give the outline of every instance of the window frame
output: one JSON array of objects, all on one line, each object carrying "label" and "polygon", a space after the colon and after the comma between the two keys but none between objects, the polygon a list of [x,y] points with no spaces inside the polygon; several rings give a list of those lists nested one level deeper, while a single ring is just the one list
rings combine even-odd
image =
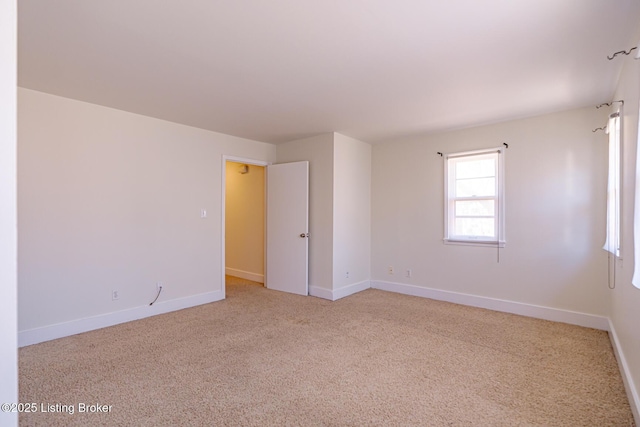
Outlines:
[{"label": "window frame", "polygon": [[[443,155],[444,163],[444,235],[443,242],[447,244],[502,248],[506,245],[505,224],[505,175],[504,171],[505,159],[505,146],[486,149],[451,153]],[[471,158],[478,156],[494,157],[496,161],[495,180],[495,196],[459,196],[455,194],[456,169],[454,164],[459,162],[464,158]],[[488,237],[468,235],[455,235],[455,202],[466,200],[495,200],[494,216],[470,215],[473,218],[480,218],[484,217],[493,218],[495,223],[495,235]]]}]

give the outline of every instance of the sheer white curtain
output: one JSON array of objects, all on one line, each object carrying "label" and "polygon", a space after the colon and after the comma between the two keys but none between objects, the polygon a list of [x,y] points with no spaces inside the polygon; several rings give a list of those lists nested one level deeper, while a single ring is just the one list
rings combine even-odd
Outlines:
[{"label": "sheer white curtain", "polygon": [[635,287],[640,288],[640,112],[639,110],[638,126],[639,124],[636,149],[636,171],[635,194],[634,219],[634,273],[632,282]]},{"label": "sheer white curtain", "polygon": [[615,256],[620,256],[620,179],[621,175],[620,170],[620,112],[616,111],[610,115],[609,121],[607,127],[607,132],[609,136],[609,155],[608,178],[607,205],[606,240],[603,248]]}]

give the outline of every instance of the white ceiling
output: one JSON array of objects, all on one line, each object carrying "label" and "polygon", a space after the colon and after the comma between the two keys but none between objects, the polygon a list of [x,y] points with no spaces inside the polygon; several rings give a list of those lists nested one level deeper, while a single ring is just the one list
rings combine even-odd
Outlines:
[{"label": "white ceiling", "polygon": [[635,46],[633,36],[640,23],[640,0],[167,0],[19,0],[19,86],[255,140],[277,143],[326,132],[336,131],[373,144],[402,136],[434,132],[610,102],[623,59],[608,61],[606,55]]}]

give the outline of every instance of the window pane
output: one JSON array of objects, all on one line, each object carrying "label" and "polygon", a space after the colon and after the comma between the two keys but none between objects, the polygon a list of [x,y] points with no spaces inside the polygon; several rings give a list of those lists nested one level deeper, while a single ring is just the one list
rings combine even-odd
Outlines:
[{"label": "window pane", "polygon": [[493,218],[455,218],[455,235],[462,236],[470,236],[495,237],[495,223]]},{"label": "window pane", "polygon": [[467,200],[465,201],[455,201],[455,216],[494,216],[495,208],[495,200]]},{"label": "window pane", "polygon": [[459,179],[472,178],[487,177],[491,177],[495,176],[495,159],[491,158],[492,159],[480,159],[456,162],[456,178]]},{"label": "window pane", "polygon": [[474,179],[456,179],[456,192],[455,197],[490,196],[495,196],[496,194],[495,178],[478,178]]}]

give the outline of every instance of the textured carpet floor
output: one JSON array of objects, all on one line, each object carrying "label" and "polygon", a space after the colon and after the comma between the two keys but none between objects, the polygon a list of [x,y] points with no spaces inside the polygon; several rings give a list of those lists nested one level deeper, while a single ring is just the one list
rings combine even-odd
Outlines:
[{"label": "textured carpet floor", "polygon": [[[73,406],[74,412],[21,414],[20,426],[129,426],[292,425],[359,426],[633,426],[633,419],[612,349],[606,332],[369,289],[335,302],[271,291],[250,282],[233,279],[227,286],[227,300],[23,348],[19,351],[20,401],[40,404]],[[79,413],[80,403],[112,405],[109,413]]]}]

